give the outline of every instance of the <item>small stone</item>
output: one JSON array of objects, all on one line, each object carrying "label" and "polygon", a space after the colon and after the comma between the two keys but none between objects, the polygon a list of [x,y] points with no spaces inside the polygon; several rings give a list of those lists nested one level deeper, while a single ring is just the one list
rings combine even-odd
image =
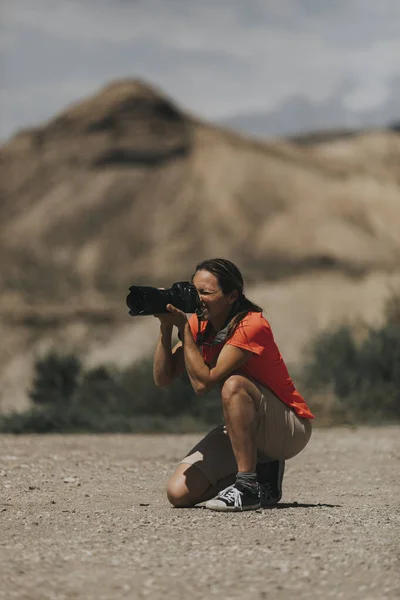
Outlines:
[{"label": "small stone", "polygon": [[65,477],[63,480],[64,483],[75,483],[77,480],[77,478],[72,476],[70,477]]}]

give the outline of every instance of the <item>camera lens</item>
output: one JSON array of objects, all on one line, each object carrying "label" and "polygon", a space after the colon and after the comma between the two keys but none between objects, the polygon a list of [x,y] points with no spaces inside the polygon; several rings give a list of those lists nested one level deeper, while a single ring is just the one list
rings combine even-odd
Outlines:
[{"label": "camera lens", "polygon": [[130,310],[129,313],[132,316],[161,314],[167,312],[166,308],[167,304],[171,304],[186,313],[194,313],[200,306],[200,301],[198,293],[195,287],[189,282],[178,282],[173,284],[172,288],[165,290],[161,290],[153,287],[145,286],[133,286],[129,288],[130,292],[126,300],[127,305]]}]

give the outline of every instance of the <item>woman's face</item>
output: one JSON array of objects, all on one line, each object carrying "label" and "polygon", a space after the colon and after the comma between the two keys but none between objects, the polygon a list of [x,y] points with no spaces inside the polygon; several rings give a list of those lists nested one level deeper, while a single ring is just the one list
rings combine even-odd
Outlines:
[{"label": "woman's face", "polygon": [[196,288],[200,296],[201,304],[203,311],[202,320],[207,320],[213,322],[222,320],[222,325],[229,313],[232,305],[235,301],[238,295],[236,290],[227,294],[224,294],[219,284],[217,277],[211,273],[205,270],[200,270],[195,273],[193,280],[193,284]]}]

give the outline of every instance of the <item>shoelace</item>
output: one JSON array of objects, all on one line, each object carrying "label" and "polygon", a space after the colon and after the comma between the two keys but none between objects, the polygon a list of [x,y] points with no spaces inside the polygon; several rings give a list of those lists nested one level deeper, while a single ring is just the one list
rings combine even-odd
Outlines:
[{"label": "shoelace", "polygon": [[242,492],[233,486],[229,486],[223,490],[218,494],[217,498],[220,498],[229,502],[234,502],[234,507],[242,507]]}]

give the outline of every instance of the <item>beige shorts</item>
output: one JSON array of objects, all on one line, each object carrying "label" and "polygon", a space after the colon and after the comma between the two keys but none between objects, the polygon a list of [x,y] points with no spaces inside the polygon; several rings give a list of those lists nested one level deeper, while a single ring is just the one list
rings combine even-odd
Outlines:
[{"label": "beige shorts", "polygon": [[[310,439],[312,431],[311,421],[297,416],[294,411],[281,401],[271,392],[266,388],[258,386],[262,394],[259,408],[256,415],[257,421],[257,450],[258,456],[261,460],[276,459],[290,459],[304,449]],[[224,425],[220,425],[208,433],[188,454],[180,463],[193,464],[204,473],[212,485],[216,485],[218,481],[237,472],[237,465],[228,434]]]}]

